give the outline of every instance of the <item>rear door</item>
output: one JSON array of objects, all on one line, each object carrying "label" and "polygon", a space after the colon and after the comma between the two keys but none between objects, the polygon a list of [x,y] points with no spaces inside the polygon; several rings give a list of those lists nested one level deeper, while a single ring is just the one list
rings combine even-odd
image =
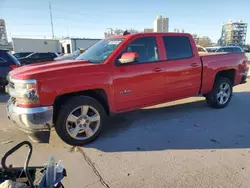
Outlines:
[{"label": "rear door", "polygon": [[164,62],[160,61],[158,52],[158,48],[159,44],[155,36],[146,36],[132,40],[124,49],[123,53],[128,52],[137,52],[139,56],[138,61],[133,63],[127,64],[116,64],[114,71],[114,86],[116,106],[117,111],[124,111],[135,108],[160,102],[164,100],[165,96],[165,81]]},{"label": "rear door", "polygon": [[198,94],[200,88],[201,80],[201,72],[202,70],[200,58],[197,53],[194,53],[193,50],[194,48],[196,51],[196,47],[194,43],[192,44],[188,36],[163,36],[162,39],[164,44],[165,50],[166,59],[165,64],[166,69],[165,73],[166,85],[166,94],[167,100],[171,100],[176,99],[188,97]]}]

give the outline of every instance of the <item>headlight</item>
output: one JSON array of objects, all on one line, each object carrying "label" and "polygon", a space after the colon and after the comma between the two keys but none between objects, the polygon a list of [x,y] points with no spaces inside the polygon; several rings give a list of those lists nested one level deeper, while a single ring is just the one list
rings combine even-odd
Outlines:
[{"label": "headlight", "polygon": [[[39,98],[37,86],[37,81],[33,79],[29,80],[19,80],[12,79],[8,80],[12,83],[13,83],[14,87],[13,89],[10,88],[10,90],[9,94],[17,99],[16,100],[17,105],[32,105],[39,104]],[[12,90],[12,92],[10,91]]]}]

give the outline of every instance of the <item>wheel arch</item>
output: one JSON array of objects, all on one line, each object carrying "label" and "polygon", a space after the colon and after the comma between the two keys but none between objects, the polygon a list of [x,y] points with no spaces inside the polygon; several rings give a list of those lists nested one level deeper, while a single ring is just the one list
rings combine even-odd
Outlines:
[{"label": "wheel arch", "polygon": [[221,70],[216,73],[214,83],[219,77],[222,78],[228,78],[231,82],[233,86],[235,83],[235,79],[236,71],[235,69],[229,69],[225,70]]},{"label": "wheel arch", "polygon": [[110,115],[110,112],[109,103],[106,91],[103,89],[90,89],[92,90],[87,90],[76,92],[71,93],[67,93],[57,96],[54,101],[53,106],[54,110],[53,117],[53,122],[54,124],[58,116],[59,110],[70,98],[78,96],[87,96],[93,98],[99,102],[103,107],[107,115]]}]

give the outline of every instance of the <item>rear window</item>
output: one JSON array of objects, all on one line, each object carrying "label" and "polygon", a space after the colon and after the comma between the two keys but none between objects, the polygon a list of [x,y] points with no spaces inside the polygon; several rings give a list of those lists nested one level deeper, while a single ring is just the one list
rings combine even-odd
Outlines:
[{"label": "rear window", "polygon": [[240,48],[236,47],[235,49],[234,47],[234,52],[239,53],[244,51]]},{"label": "rear window", "polygon": [[169,60],[182,59],[191,58],[193,55],[192,49],[189,38],[185,36],[164,36],[163,39],[166,51],[167,59]]}]

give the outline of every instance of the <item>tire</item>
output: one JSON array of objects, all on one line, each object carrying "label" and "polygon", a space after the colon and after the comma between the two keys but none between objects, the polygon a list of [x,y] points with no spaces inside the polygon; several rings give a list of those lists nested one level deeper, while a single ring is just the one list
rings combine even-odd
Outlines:
[{"label": "tire", "polygon": [[[106,113],[102,105],[98,101],[93,98],[85,96],[78,96],[70,99],[66,102],[60,110],[57,118],[55,124],[55,129],[60,138],[66,143],[70,145],[76,146],[80,146],[84,145],[93,141],[98,137],[102,130],[103,125],[106,119]],[[92,122],[91,117],[99,117],[96,119],[100,119],[100,121]],[[88,107],[86,114],[87,117],[82,117],[85,116],[82,112],[87,110],[84,111],[82,107],[83,105],[85,110]],[[93,128],[93,132],[89,131],[91,126],[93,127],[94,123],[96,123],[96,128]],[[90,112],[98,114],[99,115],[91,116],[89,115]],[[75,135],[74,132],[74,128],[76,133],[80,129],[81,129],[79,133]],[[79,140],[80,136],[77,135],[81,134],[82,138]],[[70,117],[74,117],[72,122]],[[84,135],[87,137],[83,140]],[[88,121],[89,125],[85,125]],[[75,122],[75,118],[77,119]]]},{"label": "tire", "polygon": [[[213,108],[215,108],[219,109],[223,108],[227,106],[231,100],[233,90],[232,87],[232,83],[228,78],[224,78],[220,77],[215,80],[215,82],[212,91],[206,95],[206,100],[209,105]],[[226,84],[228,87],[228,89],[224,90],[226,88]],[[224,89],[221,88],[225,87]],[[223,98],[222,100],[220,99]],[[223,103],[222,101],[223,99]]]}]

